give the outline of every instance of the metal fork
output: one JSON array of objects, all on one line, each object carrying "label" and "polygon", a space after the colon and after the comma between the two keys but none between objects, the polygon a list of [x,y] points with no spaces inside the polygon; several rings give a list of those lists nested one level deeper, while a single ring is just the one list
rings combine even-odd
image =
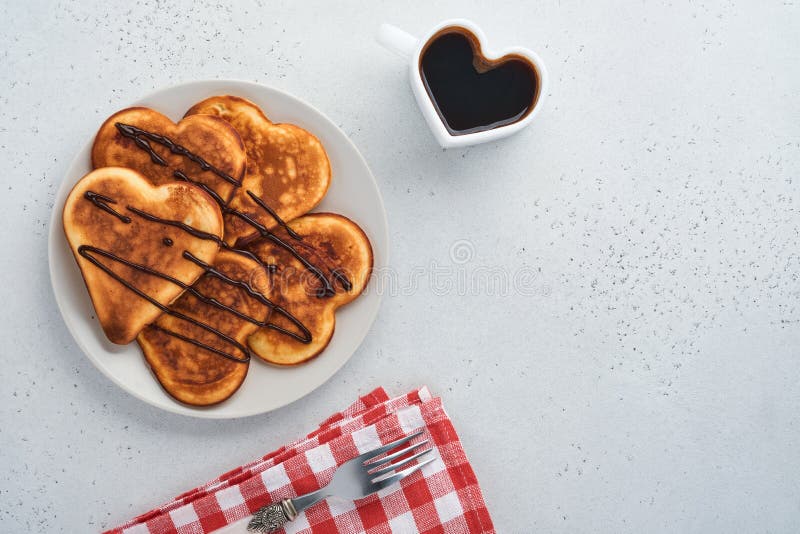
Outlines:
[{"label": "metal fork", "polygon": [[338,468],[329,484],[319,490],[263,507],[256,512],[247,527],[248,531],[266,533],[278,531],[286,523],[295,519],[300,512],[322,500],[333,496],[350,500],[356,500],[390,486],[417,471],[436,458],[425,459],[414,465],[398,470],[432,451],[432,446],[424,447],[429,443],[428,439],[407,446],[394,452],[390,452],[421,435],[423,430],[412,434],[370,451],[350,460]]}]

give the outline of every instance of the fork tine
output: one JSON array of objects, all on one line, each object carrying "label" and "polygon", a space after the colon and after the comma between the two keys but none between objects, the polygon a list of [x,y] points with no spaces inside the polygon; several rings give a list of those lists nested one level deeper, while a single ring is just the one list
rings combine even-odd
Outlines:
[{"label": "fork tine", "polygon": [[372,480],[374,490],[377,491],[385,488],[416,472],[426,465],[434,461],[435,457],[405,469],[393,475],[380,477]]},{"label": "fork tine", "polygon": [[409,452],[426,444],[430,441],[426,439],[422,441],[411,445],[391,454],[384,456],[377,460],[373,455],[373,457],[363,462],[364,466],[369,466],[370,464],[374,464],[374,466],[390,461]]},{"label": "fork tine", "polygon": [[371,451],[369,451],[361,455],[364,460],[372,459],[395,448],[396,447],[403,444],[420,435],[425,431],[420,430],[419,431],[399,439],[386,445],[377,448]]},{"label": "fork tine", "polygon": [[432,451],[429,447],[429,449],[419,452],[394,464],[390,464],[386,467],[382,467],[373,472],[369,473],[370,476],[375,476],[382,475],[389,472],[397,469],[426,454]]}]

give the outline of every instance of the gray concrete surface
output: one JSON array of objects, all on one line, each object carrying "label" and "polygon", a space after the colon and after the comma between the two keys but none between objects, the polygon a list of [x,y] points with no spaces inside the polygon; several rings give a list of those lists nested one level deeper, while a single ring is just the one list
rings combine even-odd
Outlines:
[{"label": "gray concrete surface", "polygon": [[[800,73],[800,6],[795,2],[590,2],[542,0],[491,5],[474,2],[175,2],[2,2],[0,14],[0,149],[3,170],[0,215],[4,271],[0,289],[0,532],[95,531],[109,527],[305,432],[328,414],[379,384],[398,394],[422,383],[443,396],[473,463],[500,532],[796,532],[800,526]],[[54,304],[47,268],[46,239],[53,195],[70,160],[106,116],[152,90],[178,81],[234,77],[266,83],[298,95],[329,115],[358,144],[380,184],[390,219],[392,264],[402,282],[419,270],[446,269],[453,282],[449,290],[423,277],[387,296],[371,333],[346,367],[315,393],[270,415],[223,422],[197,420],[157,411],[119,390],[90,364],[70,337]],[[372,39],[377,26],[386,20],[416,33],[454,15],[475,19],[495,46],[521,44],[536,50],[549,66],[552,81],[547,105],[531,128],[506,141],[464,150],[437,149],[407,88],[405,68]],[[458,284],[488,271],[508,273],[506,291]]]}]

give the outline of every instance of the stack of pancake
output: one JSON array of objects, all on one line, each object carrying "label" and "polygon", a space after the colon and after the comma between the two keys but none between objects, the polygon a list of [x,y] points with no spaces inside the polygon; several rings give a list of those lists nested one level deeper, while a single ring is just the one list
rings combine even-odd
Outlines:
[{"label": "stack of pancake", "polygon": [[277,366],[297,365],[322,353],[334,333],[336,309],[356,298],[364,290],[372,269],[372,248],[360,226],[340,214],[310,212],[325,196],[331,180],[331,168],[323,145],[311,133],[295,125],[272,123],[254,103],[229,95],[209,98],[191,107],[177,124],[152,108],[127,108],[109,117],[97,133],[92,150],[92,171],[76,183],[64,206],[63,226],[103,329],[109,340],[122,345],[136,340],[157,380],[176,400],[201,407],[228,399],[245,380],[252,355]]}]

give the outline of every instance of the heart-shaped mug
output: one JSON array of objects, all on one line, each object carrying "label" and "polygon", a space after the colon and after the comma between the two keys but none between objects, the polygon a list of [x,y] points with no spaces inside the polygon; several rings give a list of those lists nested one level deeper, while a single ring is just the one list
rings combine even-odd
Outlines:
[{"label": "heart-shaped mug", "polygon": [[486,39],[480,28],[471,21],[463,19],[451,19],[438,24],[419,39],[394,26],[383,24],[378,32],[378,40],[383,46],[408,60],[411,86],[419,107],[438,143],[444,148],[463,147],[497,140],[517,132],[529,124],[538,113],[547,90],[547,72],[543,62],[536,53],[524,48],[512,47],[496,52],[486,47]]}]

